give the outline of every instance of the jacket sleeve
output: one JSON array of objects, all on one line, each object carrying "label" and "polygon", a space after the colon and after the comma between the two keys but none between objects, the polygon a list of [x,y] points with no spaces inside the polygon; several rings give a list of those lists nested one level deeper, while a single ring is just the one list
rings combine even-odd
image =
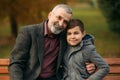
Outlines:
[{"label": "jacket sleeve", "polygon": [[98,70],[94,73],[91,75],[90,76],[88,79],[91,80],[102,80],[109,72],[109,66],[100,55],[96,52],[95,48],[92,49],[89,51],[90,50],[86,51],[90,53],[88,53],[89,57],[89,60],[97,66]]},{"label": "jacket sleeve", "polygon": [[10,59],[10,63],[8,67],[9,68],[10,78],[12,80],[23,80],[23,74],[26,62],[27,62],[28,58],[29,54],[28,56],[30,45],[30,37],[28,33],[28,29],[25,27],[26,28],[22,28],[19,33],[17,37],[16,42],[12,51],[11,50]]}]

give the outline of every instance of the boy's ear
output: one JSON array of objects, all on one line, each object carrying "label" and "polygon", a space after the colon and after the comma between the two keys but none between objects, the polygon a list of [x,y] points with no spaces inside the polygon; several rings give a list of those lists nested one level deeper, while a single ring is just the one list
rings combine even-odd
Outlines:
[{"label": "boy's ear", "polygon": [[84,31],[83,33],[84,37],[86,35],[86,31]]},{"label": "boy's ear", "polygon": [[86,31],[83,32],[83,38],[86,34]]}]

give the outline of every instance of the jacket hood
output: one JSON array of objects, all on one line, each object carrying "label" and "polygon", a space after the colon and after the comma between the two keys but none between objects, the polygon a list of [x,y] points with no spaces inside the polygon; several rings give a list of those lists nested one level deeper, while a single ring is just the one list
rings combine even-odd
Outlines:
[{"label": "jacket hood", "polygon": [[94,36],[89,34],[86,34],[83,38],[82,40],[84,45],[94,45]]}]

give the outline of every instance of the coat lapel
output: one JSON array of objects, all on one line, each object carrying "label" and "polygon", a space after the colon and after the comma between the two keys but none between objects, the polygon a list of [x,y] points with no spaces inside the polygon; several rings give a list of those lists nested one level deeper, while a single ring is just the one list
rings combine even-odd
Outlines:
[{"label": "coat lapel", "polygon": [[60,50],[58,56],[57,66],[57,70],[58,70],[62,60],[66,49],[67,44],[66,41],[65,33],[62,33],[60,36]]},{"label": "coat lapel", "polygon": [[38,29],[37,32],[38,30],[37,34],[38,36],[37,37],[37,41],[38,49],[37,49],[39,61],[40,62],[40,66],[41,66],[43,62],[44,50],[44,31],[43,24],[44,23],[40,24]]}]

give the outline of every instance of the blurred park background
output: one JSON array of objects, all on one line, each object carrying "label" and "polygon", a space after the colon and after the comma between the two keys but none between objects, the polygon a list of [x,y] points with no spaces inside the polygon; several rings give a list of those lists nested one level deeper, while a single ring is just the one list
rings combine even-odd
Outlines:
[{"label": "blurred park background", "polygon": [[70,5],[73,10],[73,18],[78,18],[82,20],[84,22],[86,31],[91,34],[94,35],[95,39],[95,43],[96,49],[101,56],[106,57],[120,57],[120,9],[120,1],[118,0],[0,0],[0,58],[8,58],[15,42],[16,37],[18,32],[21,27],[25,25],[39,23],[43,20],[47,19],[47,15],[48,13],[53,7],[54,6],[59,3],[64,3]]}]

